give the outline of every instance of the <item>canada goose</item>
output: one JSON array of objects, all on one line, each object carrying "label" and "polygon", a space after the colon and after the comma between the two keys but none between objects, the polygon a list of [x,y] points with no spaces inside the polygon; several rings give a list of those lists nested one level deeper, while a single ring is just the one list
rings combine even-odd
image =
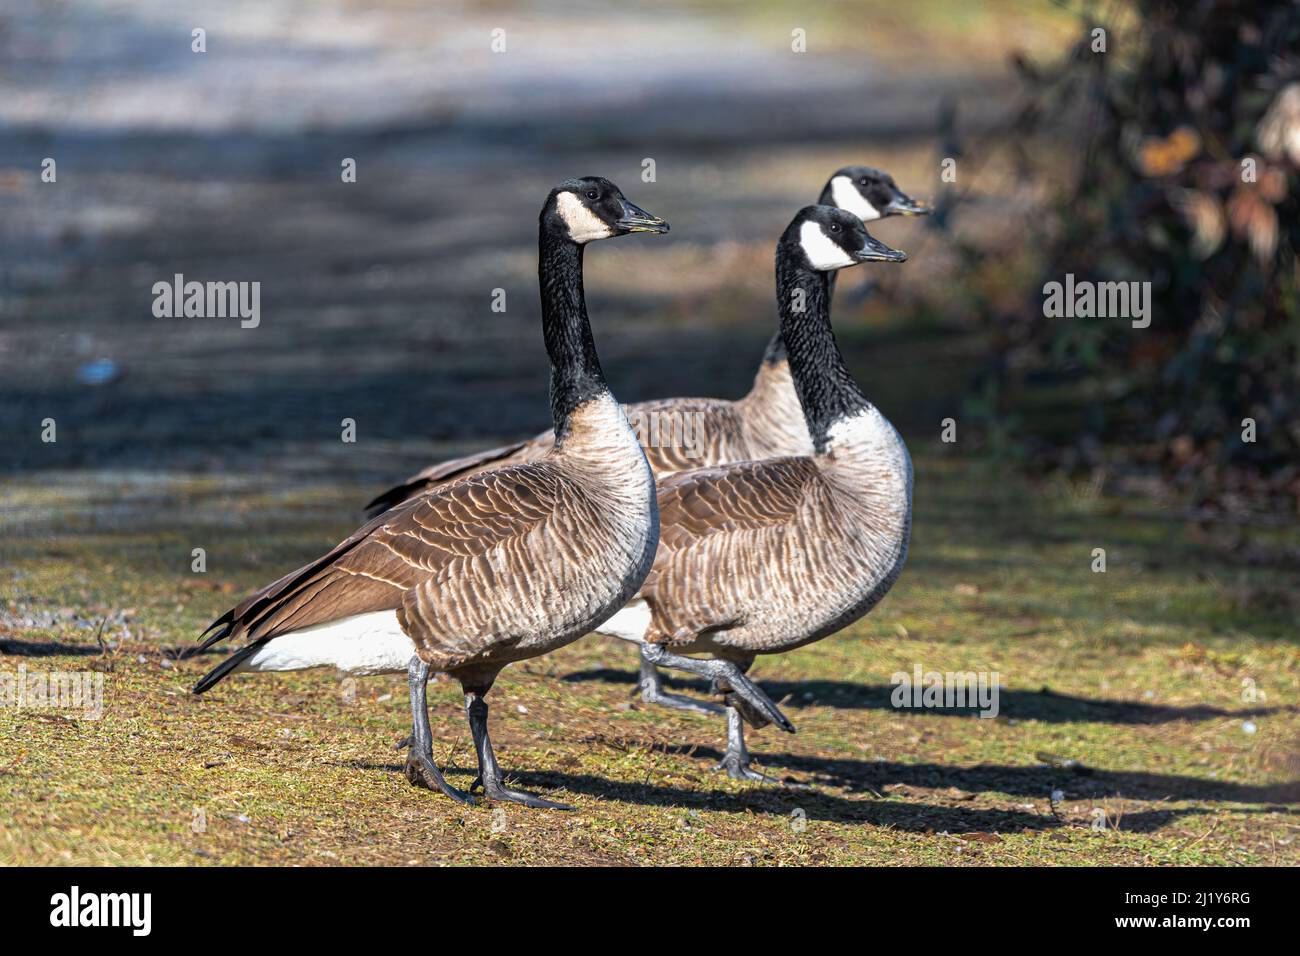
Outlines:
[{"label": "canada goose", "polygon": [[[705,653],[747,669],[757,654],[781,653],[830,635],[866,614],[890,588],[903,568],[910,534],[912,466],[902,438],[855,384],[837,348],[829,316],[829,272],[863,261],[905,261],[906,255],[873,239],[857,216],[825,205],[801,209],[779,240],[776,256],[777,300],[789,366],[812,446],[809,454],[726,464],[658,478],[662,535],[654,565],[633,601],[596,631],[639,643],[646,662],[706,675],[703,662],[683,655]],[[728,745],[721,765],[734,778],[776,782],[751,768],[743,737],[742,717],[762,727],[743,702],[727,696]]]},{"label": "canada goose", "polygon": [[[464,480],[433,487],[371,521],[327,553],[244,600],[209,626],[203,649],[229,637],[245,637],[248,643],[201,679],[193,690],[201,694],[233,671],[293,670],[331,665],[351,674],[407,672],[413,723],[405,772],[411,783],[437,788],[457,801],[474,802],[470,794],[450,786],[432,760],[432,737],[426,702],[426,684],[432,671],[443,671],[460,680],[478,760],[479,778],[487,797],[542,807],[564,806],[506,787],[489,740],[485,696],[503,666],[571,643],[625,603],[642,582],[656,551],[658,522],[653,476],[628,421],[604,380],[586,313],[582,276],[583,252],[587,242],[639,232],[666,233],[667,223],[630,203],[609,180],[591,177],[567,181],[551,191],[539,217],[539,269],[543,333],[551,365],[551,402],[555,441],[546,454],[532,461],[485,470]],[[776,709],[756,696],[753,705],[766,715]]]},{"label": "canada goose", "polygon": [[[723,463],[812,452],[811,446],[785,358],[785,352],[779,329],[770,340],[750,392],[738,401],[710,398],[675,398],[647,401],[625,407],[633,421],[650,422],[668,416],[700,422],[692,432],[703,440],[687,449],[679,443],[644,443],[646,455],[656,476]],[[831,175],[821,191],[818,204],[842,207],[866,222],[896,215],[912,216],[929,214],[930,208],[900,191],[889,173],[866,166],[845,166]],[[434,464],[372,500],[365,508],[372,516],[438,483],[503,464],[532,460],[547,453],[554,437],[548,430],[530,439]]]},{"label": "canada goose", "polygon": [[[643,427],[663,421],[670,422],[679,435],[688,424],[694,441],[688,446],[680,442],[641,442],[656,476],[732,462],[811,454],[813,449],[791,377],[779,328],[768,343],[750,392],[738,401],[712,398],[674,398],[636,403],[625,408],[630,418]],[[866,222],[896,215],[912,216],[929,214],[930,208],[900,191],[890,173],[867,166],[846,166],[834,172],[823,185],[818,204],[841,207]],[[548,430],[533,438],[432,465],[372,500],[365,508],[372,516],[430,487],[491,467],[531,460],[546,454],[554,438]],[[718,706],[664,691],[658,669],[642,659],[638,681],[642,701],[700,713],[722,713]]]}]

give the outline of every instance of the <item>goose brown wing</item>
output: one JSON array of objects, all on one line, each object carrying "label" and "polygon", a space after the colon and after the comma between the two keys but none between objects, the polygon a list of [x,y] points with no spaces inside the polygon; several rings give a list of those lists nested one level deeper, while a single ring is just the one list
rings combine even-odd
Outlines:
[{"label": "goose brown wing", "polygon": [[[561,496],[562,479],[549,464],[533,462],[489,471],[427,493],[376,518],[320,558],[287,575],[253,595],[214,622],[202,647],[207,647],[228,636],[246,634],[250,642],[361,613],[399,608],[407,594],[457,560],[476,560],[506,540],[526,534],[552,514]],[[436,609],[423,609],[431,618]]]},{"label": "goose brown wing", "polygon": [[421,471],[376,497],[365,506],[365,512],[373,517],[436,486],[490,467],[497,467],[512,463],[520,463],[538,458],[554,445],[553,432],[547,431],[530,440],[517,442],[435,464]]},{"label": "goose brown wing", "polygon": [[810,496],[816,494],[821,479],[815,465],[804,457],[738,463],[671,476],[658,482],[661,529],[659,548],[651,571],[639,592],[652,607],[651,641],[688,644],[696,635],[732,628],[745,621],[752,607],[745,593],[771,557],[789,546],[788,535],[798,533],[798,512]]},{"label": "goose brown wing", "polygon": [[709,398],[674,398],[637,403],[625,406],[629,421],[637,434],[652,470],[658,476],[693,470],[746,458],[743,426],[735,402]]},{"label": "goose brown wing", "polygon": [[[668,474],[736,460],[744,444],[743,427],[734,402],[710,398],[677,398],[636,403],[624,406],[632,426],[636,429],[652,469],[657,474]],[[373,499],[365,507],[366,514],[373,517],[434,487],[490,467],[535,460],[554,447],[554,433],[548,429],[531,439],[501,446],[431,465]]]},{"label": "goose brown wing", "polygon": [[677,474],[660,480],[657,485],[661,520],[660,552],[670,554],[688,549],[705,539],[786,524],[804,501],[811,486],[819,480],[819,472],[811,460],[805,456],[745,462]]}]

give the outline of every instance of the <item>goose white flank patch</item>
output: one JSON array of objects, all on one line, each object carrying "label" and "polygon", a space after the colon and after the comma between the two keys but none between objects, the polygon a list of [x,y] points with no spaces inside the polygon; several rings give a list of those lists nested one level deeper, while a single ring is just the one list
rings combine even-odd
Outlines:
[{"label": "goose white flank patch", "polygon": [[416,650],[415,644],[402,628],[396,610],[385,610],[350,616],[277,636],[259,647],[236,671],[288,671],[330,666],[349,674],[359,676],[404,672]]},{"label": "goose white flank patch", "polygon": [[636,643],[643,643],[651,622],[651,612],[648,604],[642,600],[634,600],[598,627],[599,633],[615,638]]},{"label": "goose white flank patch", "polygon": [[613,182],[588,176],[565,182],[551,191],[539,217],[539,272],[543,336],[550,361],[553,438],[545,453],[525,462],[504,461],[447,484],[430,486],[357,530],[334,549],[247,598],[211,625],[203,649],[229,637],[245,644],[198,682],[194,692],[203,693],[234,671],[288,670],[330,666],[355,675],[407,671],[413,725],[405,771],[408,780],[465,803],[474,797],[450,785],[433,760],[426,685],[433,671],[446,672],[461,683],[481,782],[487,798],[561,809],[559,803],[506,787],[489,739],[487,695],[502,667],[569,645],[625,604],[645,579],[657,548],[658,516],[653,475],[626,416],[607,386],[594,344],[585,304],[582,264],[584,244],[599,238],[668,230],[665,222],[630,203]]}]

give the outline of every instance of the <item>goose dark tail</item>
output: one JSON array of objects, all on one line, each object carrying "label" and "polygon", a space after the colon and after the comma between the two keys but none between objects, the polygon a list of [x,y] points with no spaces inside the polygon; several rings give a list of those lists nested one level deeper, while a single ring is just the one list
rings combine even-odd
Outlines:
[{"label": "goose dark tail", "polygon": [[193,688],[192,693],[201,694],[213,687],[245,661],[261,647],[263,642],[256,642],[235,652],[224,660],[216,667],[200,679]]}]

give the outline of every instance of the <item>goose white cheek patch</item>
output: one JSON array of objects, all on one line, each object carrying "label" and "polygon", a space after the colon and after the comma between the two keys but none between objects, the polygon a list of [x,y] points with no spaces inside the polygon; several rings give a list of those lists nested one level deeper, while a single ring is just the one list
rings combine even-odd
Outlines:
[{"label": "goose white cheek patch", "polygon": [[562,192],[557,195],[557,209],[568,230],[570,237],[575,243],[582,244],[592,241],[611,237],[613,233],[610,227],[586,207],[576,195],[570,192]]},{"label": "goose white cheek patch", "polygon": [[855,263],[849,254],[826,234],[819,223],[808,221],[801,224],[800,243],[810,263],[814,269],[825,271],[842,268]]},{"label": "goose white cheek patch", "polygon": [[883,215],[870,202],[863,197],[851,180],[845,176],[836,176],[831,183],[832,198],[836,206],[857,216],[864,221],[869,221],[880,219]]}]

